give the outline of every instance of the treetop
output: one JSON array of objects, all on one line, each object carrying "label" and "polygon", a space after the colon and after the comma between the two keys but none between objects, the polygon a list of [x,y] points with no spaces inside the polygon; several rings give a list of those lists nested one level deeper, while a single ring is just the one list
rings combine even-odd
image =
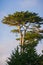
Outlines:
[{"label": "treetop", "polygon": [[37,13],[26,11],[27,12],[22,11],[20,12],[16,12],[13,14],[9,14],[9,15],[4,17],[2,21],[5,25],[6,24],[13,26],[18,25],[22,24],[20,25],[27,24],[28,22],[33,23],[38,23],[43,21],[43,18],[39,16],[38,15]]}]

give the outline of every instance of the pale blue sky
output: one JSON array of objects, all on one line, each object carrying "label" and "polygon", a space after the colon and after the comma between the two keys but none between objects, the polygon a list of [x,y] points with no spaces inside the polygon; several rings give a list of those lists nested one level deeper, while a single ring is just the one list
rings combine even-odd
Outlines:
[{"label": "pale blue sky", "polygon": [[[8,57],[11,52],[11,50],[15,48],[16,46],[17,44],[18,46],[18,43],[15,39],[15,34],[11,33],[10,34],[10,30],[14,28],[15,27],[10,27],[1,23],[1,21],[3,18],[5,16],[9,14],[11,14],[17,11],[27,11],[28,10],[29,11],[38,13],[42,18],[43,16],[43,0],[0,0],[0,65],[4,65],[6,57]],[[41,52],[40,49],[42,50],[43,48],[43,43],[42,45],[43,42],[40,43],[42,44],[39,44],[39,46],[37,48],[39,52]],[[3,62],[4,62],[4,63],[3,64]]]}]

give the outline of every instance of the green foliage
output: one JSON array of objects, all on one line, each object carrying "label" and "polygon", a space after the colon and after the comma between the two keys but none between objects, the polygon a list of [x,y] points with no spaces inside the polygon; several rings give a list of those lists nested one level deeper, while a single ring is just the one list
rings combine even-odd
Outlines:
[{"label": "green foliage", "polygon": [[14,33],[14,32],[17,33],[15,32],[19,33],[19,30],[17,29],[13,30],[10,31]]},{"label": "green foliage", "polygon": [[35,39],[39,40],[43,38],[43,36],[41,34],[32,32],[27,32],[25,38],[25,40],[35,40]]},{"label": "green foliage", "polygon": [[11,14],[6,17],[4,17],[3,22],[4,24],[13,25],[11,26],[15,25],[13,26],[20,24],[22,24],[30,22],[32,23],[39,22],[43,21],[43,19],[35,13],[30,12],[26,11],[27,12],[22,11],[21,12],[17,12],[11,15]]},{"label": "green foliage", "polygon": [[41,55],[40,58],[40,65],[43,65],[43,55]]},{"label": "green foliage", "polygon": [[[14,53],[14,51],[13,51],[10,58],[8,58],[7,63],[9,65],[43,65],[43,60],[42,56],[41,56],[37,54],[35,48],[34,50],[34,46],[33,48],[30,44],[28,45],[24,45],[23,49],[24,47],[24,52],[21,52],[21,49],[20,52],[18,46],[17,48]],[[21,47],[21,46],[20,45],[20,47]]]}]

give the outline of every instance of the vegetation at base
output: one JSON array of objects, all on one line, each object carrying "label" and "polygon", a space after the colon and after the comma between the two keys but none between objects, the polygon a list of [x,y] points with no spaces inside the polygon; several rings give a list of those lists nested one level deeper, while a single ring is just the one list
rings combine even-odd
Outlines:
[{"label": "vegetation at base", "polygon": [[[28,44],[29,45],[25,45],[21,48],[24,48],[24,51],[22,53],[21,50],[19,52],[19,48],[18,46],[16,50],[15,51],[15,53],[13,50],[11,56],[8,58],[7,63],[9,65],[43,65],[43,55],[41,55],[41,56],[37,54],[36,50],[32,45]],[[20,47],[21,47],[21,46],[20,45]]]}]

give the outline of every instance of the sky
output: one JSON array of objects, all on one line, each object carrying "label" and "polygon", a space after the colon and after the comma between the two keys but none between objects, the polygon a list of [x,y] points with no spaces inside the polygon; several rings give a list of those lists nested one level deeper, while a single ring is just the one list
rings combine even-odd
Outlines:
[{"label": "sky", "polygon": [[[17,45],[19,45],[19,42],[16,41],[16,37],[17,35],[10,32],[10,30],[11,30],[15,27],[11,27],[4,24],[1,23],[3,22],[1,22],[5,15],[6,17],[8,14],[12,14],[17,11],[27,11],[27,10],[31,12],[35,12],[39,14],[37,15],[41,15],[39,16],[43,17],[43,0],[0,0],[0,65],[6,65],[6,61],[7,57],[9,57],[11,53],[11,51],[15,48],[16,48]],[[40,42],[37,47],[38,53],[41,53],[41,51],[43,48],[43,40],[41,41]],[[43,26],[42,27],[43,29]]]}]

